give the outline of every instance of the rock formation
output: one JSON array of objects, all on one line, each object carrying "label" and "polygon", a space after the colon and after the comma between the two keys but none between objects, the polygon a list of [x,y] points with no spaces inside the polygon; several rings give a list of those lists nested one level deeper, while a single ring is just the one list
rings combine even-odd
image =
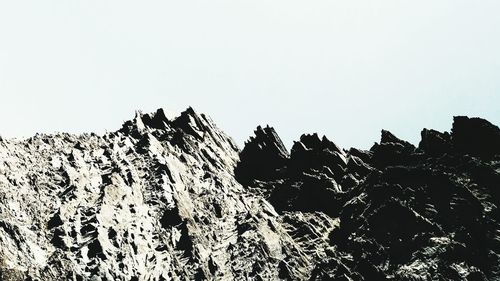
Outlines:
[{"label": "rock formation", "polygon": [[419,147],[399,139],[388,131],[382,131],[381,141],[368,151],[352,148],[346,151],[325,137],[321,138],[316,134],[301,136],[289,153],[273,128],[259,126],[242,151],[205,115],[188,108],[177,117],[169,119],[162,110],[149,114],[138,112],[133,120],[125,122],[121,129],[101,136],[93,134],[72,135],[63,133],[51,135],[40,134],[26,139],[0,139],[0,280],[434,280],[500,280],[500,128],[480,118],[455,117],[450,134],[424,129]]}]

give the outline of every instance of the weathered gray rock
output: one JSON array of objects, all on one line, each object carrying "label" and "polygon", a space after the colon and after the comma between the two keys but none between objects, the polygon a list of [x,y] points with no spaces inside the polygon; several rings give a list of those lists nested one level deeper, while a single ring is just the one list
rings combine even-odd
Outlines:
[{"label": "weathered gray rock", "polygon": [[328,247],[326,233],[336,225],[335,219],[324,216],[314,232],[306,233],[311,244],[304,240],[296,241],[291,235],[305,221],[311,220],[307,214],[293,213],[281,216],[261,197],[248,192],[236,181],[233,172],[239,157],[236,145],[208,117],[189,108],[175,119],[169,120],[161,109],[152,114],[137,113],[134,119],[125,123],[122,129],[102,136],[91,134],[76,135],[64,134],[47,135],[41,134],[25,139],[9,139],[0,142],[0,280],[7,280],[156,280],[192,280],[196,279],[229,280],[255,279],[266,280],[278,279],[282,276],[291,276],[295,279],[307,279],[314,265],[315,257],[321,255],[322,248],[317,254],[315,248]]},{"label": "weathered gray rock", "polygon": [[139,112],[118,131],[101,135],[41,134],[25,139],[0,139],[0,280],[498,280],[500,276],[500,225],[499,221],[500,181],[499,129],[483,119],[455,118],[452,134],[424,131],[419,149],[383,130],[381,142],[368,151],[355,149],[343,150],[325,137],[321,138],[316,134],[302,136],[289,154],[273,128],[260,126],[242,151],[206,116],[189,108],[177,117],[168,117],[162,109],[149,114]]}]

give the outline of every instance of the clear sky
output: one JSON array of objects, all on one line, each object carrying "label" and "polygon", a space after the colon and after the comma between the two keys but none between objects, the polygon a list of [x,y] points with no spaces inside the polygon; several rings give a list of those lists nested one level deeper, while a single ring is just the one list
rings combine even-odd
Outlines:
[{"label": "clear sky", "polygon": [[159,107],[178,112],[190,105],[198,111],[208,114],[241,145],[257,125],[273,125],[289,147],[303,133],[320,132],[344,147],[368,148],[380,138],[380,130],[384,128],[417,145],[422,127],[450,130],[453,115],[480,116],[500,125],[500,0],[357,1],[324,0],[306,1],[280,0],[251,1],[221,0],[189,1],[17,0],[0,2],[0,135],[5,137],[28,136],[38,132],[101,132],[117,130],[124,121],[132,118],[135,110],[152,111]]}]

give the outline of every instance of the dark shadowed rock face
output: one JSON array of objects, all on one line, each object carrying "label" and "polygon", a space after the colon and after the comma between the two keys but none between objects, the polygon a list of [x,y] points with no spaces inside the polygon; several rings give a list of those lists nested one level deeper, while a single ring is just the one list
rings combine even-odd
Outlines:
[{"label": "dark shadowed rock face", "polygon": [[451,136],[448,132],[443,133],[433,130],[423,129],[421,133],[421,140],[419,146],[419,148],[423,150],[428,154],[434,156],[438,156],[443,154],[450,153],[453,149],[451,140]]},{"label": "dark shadowed rock face", "polygon": [[454,118],[452,133],[453,146],[455,151],[462,153],[469,154],[473,156],[478,156],[483,158],[490,159],[496,155],[500,154],[500,129],[486,120],[478,118],[470,118],[463,116],[459,116]]},{"label": "dark shadowed rock face", "polygon": [[235,168],[235,173],[240,182],[248,183],[252,180],[265,180],[267,181],[280,178],[280,169],[284,166],[286,161],[289,157],[288,151],[276,133],[274,129],[267,126],[263,129],[260,125],[255,131],[255,136],[251,137],[240,154],[240,164]]},{"label": "dark shadowed rock face", "polygon": [[352,148],[344,153],[324,137],[322,141],[317,135],[305,135],[293,146],[290,159],[282,166],[283,178],[256,184],[270,191],[269,200],[280,214],[299,212],[314,214],[321,212],[338,219],[339,225],[329,233],[329,243],[333,251],[315,263],[309,276],[310,280],[500,280],[500,274],[500,163],[500,129],[485,120],[477,118],[455,117],[451,134],[426,129],[422,130],[422,139],[418,148],[383,129],[380,143],[374,145],[369,152]]},{"label": "dark shadowed rock face", "polygon": [[151,114],[137,113],[133,120],[125,122],[120,130],[100,136],[93,134],[73,135],[69,134],[39,135],[26,139],[0,139],[0,280],[375,280],[500,280],[500,175],[499,128],[479,118],[456,117],[450,134],[424,129],[418,148],[387,131],[382,131],[381,140],[368,151],[352,148],[344,151],[328,138],[312,134],[301,136],[289,153],[273,128],[259,126],[242,151],[205,115],[189,108],[176,117],[170,117],[161,109]]}]

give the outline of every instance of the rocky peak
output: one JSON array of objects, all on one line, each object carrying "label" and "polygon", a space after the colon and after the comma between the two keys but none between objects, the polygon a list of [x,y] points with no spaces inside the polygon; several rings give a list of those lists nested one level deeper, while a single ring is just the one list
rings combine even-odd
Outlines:
[{"label": "rocky peak", "polygon": [[453,127],[451,133],[454,149],[458,152],[467,153],[473,156],[477,156],[485,158],[492,158],[496,155],[500,154],[500,128],[481,118],[469,118],[465,116],[456,116],[454,118]]},{"label": "rocky peak", "polygon": [[410,163],[414,160],[412,156],[415,148],[412,144],[406,141],[400,139],[395,136],[387,130],[381,130],[381,139],[380,143],[375,143],[370,150],[373,154],[371,158],[371,163],[378,168],[383,168],[389,166],[398,165],[402,163]]},{"label": "rocky peak", "polygon": [[140,116],[142,120],[142,122],[145,126],[156,129],[164,129],[169,126],[170,122],[166,116],[164,110],[161,108],[154,113],[148,114],[142,114],[142,116]]},{"label": "rocky peak", "polygon": [[442,133],[438,131],[430,129],[423,129],[421,133],[421,140],[419,144],[419,148],[432,155],[440,155],[451,152],[452,146],[451,138],[450,134],[446,132]]},{"label": "rocky peak", "polygon": [[343,155],[343,151],[334,143],[324,136],[320,139],[317,133],[313,134],[304,134],[300,137],[300,141],[294,143],[294,145],[292,148],[292,155],[296,151],[301,151],[305,149],[308,150],[313,150],[317,151],[324,150],[328,150],[332,152],[336,152]]},{"label": "rocky peak", "polygon": [[290,178],[301,178],[304,173],[314,174],[319,173],[327,175],[339,183],[340,183],[345,174],[345,172],[347,161],[343,152],[338,146],[325,137],[324,136],[321,140],[316,133],[311,135],[302,135],[299,142],[295,142],[292,151],[290,161],[288,167],[288,174]]},{"label": "rocky peak", "polygon": [[134,119],[124,122],[121,129],[117,131],[127,135],[131,135],[137,138],[140,138],[140,136],[148,131],[155,130],[170,130],[171,123],[166,116],[164,110],[160,108],[156,112],[152,113],[144,113],[140,111],[136,111]]},{"label": "rocky peak", "polygon": [[336,248],[324,258],[319,259],[310,274],[310,280],[497,280],[500,276],[500,249],[497,242],[500,238],[500,223],[497,218],[500,198],[496,188],[500,183],[498,160],[492,160],[500,146],[497,140],[498,128],[486,121],[474,118],[456,118],[452,134],[423,129],[419,150],[409,143],[384,130],[379,144],[374,145],[369,152],[353,148],[346,153],[347,163],[345,167],[339,162],[342,169],[335,170],[333,162],[327,161],[337,149],[328,149],[317,135],[303,135],[294,145],[283,179],[259,183],[258,187],[271,190],[269,200],[281,215],[293,213],[311,214],[322,213],[338,219],[340,224],[330,232],[330,245]]},{"label": "rocky peak", "polygon": [[[67,280],[144,280],[193,279],[218,275],[238,277],[234,275],[225,255],[230,244],[220,247],[220,241],[237,233],[233,221],[238,217],[247,215],[245,204],[258,204],[259,198],[244,200],[240,199],[241,187],[234,179],[233,170],[238,158],[238,151],[232,140],[216,127],[210,119],[189,109],[171,122],[162,109],[150,114],[137,113],[133,120],[125,122],[119,131],[101,136],[84,134],[79,136],[67,134],[39,135],[24,141],[8,140],[0,149],[0,239],[0,280]],[[243,252],[248,251],[243,247],[237,247]],[[216,225],[224,225],[221,230]]]},{"label": "rocky peak", "polygon": [[381,133],[381,139],[380,144],[399,144],[405,146],[413,146],[413,145],[406,141],[402,140],[398,138],[389,131],[385,130],[382,130]]},{"label": "rocky peak", "polygon": [[198,139],[201,140],[209,127],[208,120],[202,115],[197,114],[191,106],[184,111],[172,122],[175,127],[182,130],[186,133],[193,136]]},{"label": "rocky peak", "polygon": [[274,128],[267,126],[263,128],[259,125],[254,132],[255,135],[251,137],[246,143],[244,148],[240,154],[240,160],[238,165],[235,170],[237,177],[242,184],[247,184],[254,180],[271,180],[279,176],[279,170],[286,166],[289,154],[286,148],[274,129]]},{"label": "rocky peak", "polygon": [[147,114],[139,112],[118,131],[103,135],[41,134],[22,140],[3,139],[0,143],[0,280],[153,280],[447,280],[498,280],[500,276],[500,215],[500,176],[498,128],[483,119],[456,117],[451,134],[424,129],[419,149],[383,130],[381,141],[369,151],[352,148],[346,152],[326,138],[315,134],[302,136],[295,144],[290,155],[272,127],[258,127],[242,151],[205,115],[188,108],[176,118],[168,118],[163,110]]}]

